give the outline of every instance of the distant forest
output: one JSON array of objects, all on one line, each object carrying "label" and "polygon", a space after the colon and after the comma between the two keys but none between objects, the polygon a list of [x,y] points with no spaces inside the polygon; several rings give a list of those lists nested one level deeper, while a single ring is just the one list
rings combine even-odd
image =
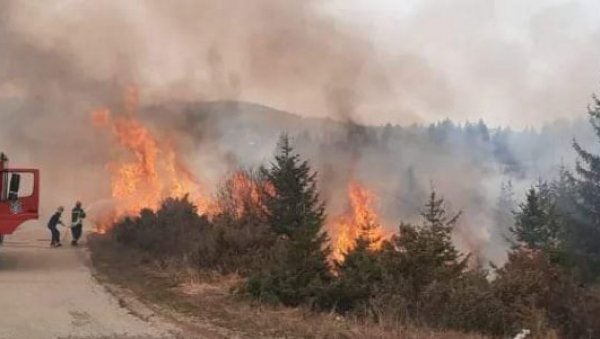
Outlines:
[{"label": "distant forest", "polygon": [[346,208],[346,187],[349,181],[357,180],[363,183],[377,195],[381,214],[386,221],[385,226],[394,229],[396,219],[416,220],[431,188],[435,189],[449,201],[453,210],[463,210],[463,217],[454,234],[457,246],[470,250],[476,249],[485,260],[504,262],[508,244],[506,239],[513,210],[523,198],[528,187],[540,180],[556,178],[562,168],[573,168],[576,156],[572,146],[574,138],[587,147],[593,145],[594,135],[584,111],[576,120],[555,121],[536,128],[514,129],[507,127],[492,127],[483,122],[454,122],[448,119],[432,124],[365,126],[352,121],[338,121],[330,119],[306,118],[254,104],[234,102],[213,102],[207,103],[150,107],[145,118],[162,128],[166,124],[180,131],[181,144],[188,147],[194,163],[212,164],[203,170],[208,182],[219,182],[223,172],[260,165],[273,154],[273,147],[282,131],[286,131],[291,137],[297,150],[311,162],[319,175],[321,193],[332,215]]}]

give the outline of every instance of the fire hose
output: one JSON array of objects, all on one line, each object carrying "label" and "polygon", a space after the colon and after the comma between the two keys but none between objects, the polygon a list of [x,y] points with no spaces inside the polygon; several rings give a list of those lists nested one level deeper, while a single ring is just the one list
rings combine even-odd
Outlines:
[{"label": "fire hose", "polygon": [[78,224],[73,224],[69,225],[63,225],[65,230],[65,232],[62,239],[66,244],[69,240],[69,237],[72,232],[73,227],[74,227]]},{"label": "fire hose", "polygon": [[66,244],[69,240],[69,235],[72,231],[71,232],[73,225],[70,226],[64,225],[65,233],[63,237],[63,240]]},{"label": "fire hose", "polygon": [[63,240],[66,244],[69,240],[69,235],[73,234],[72,233],[72,229],[75,227],[79,225],[82,225],[83,227],[83,223],[79,221],[75,223],[72,223],[70,226],[64,225],[65,229],[65,234],[63,238]]}]

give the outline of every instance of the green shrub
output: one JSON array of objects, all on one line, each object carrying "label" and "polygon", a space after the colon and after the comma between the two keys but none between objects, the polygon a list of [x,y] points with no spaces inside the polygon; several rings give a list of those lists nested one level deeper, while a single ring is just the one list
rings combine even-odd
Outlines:
[{"label": "green shrub", "polygon": [[205,235],[210,232],[211,225],[206,218],[198,214],[195,206],[186,198],[171,198],[164,200],[157,212],[147,209],[142,210],[137,217],[128,217],[115,224],[111,232],[112,236],[121,243],[148,252],[161,259],[174,259],[192,263],[198,261],[198,244],[202,239],[206,239]]}]

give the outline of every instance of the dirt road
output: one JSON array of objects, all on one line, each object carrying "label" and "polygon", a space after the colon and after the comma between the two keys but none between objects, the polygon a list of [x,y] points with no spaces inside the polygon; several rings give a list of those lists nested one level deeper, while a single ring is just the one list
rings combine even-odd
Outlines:
[{"label": "dirt road", "polygon": [[48,248],[49,235],[43,223],[37,222],[24,225],[13,235],[6,237],[5,243],[0,249],[0,338],[26,338],[30,339],[71,338],[174,338],[176,331],[172,325],[153,314],[147,314],[144,320],[131,314],[126,308],[120,306],[119,300],[94,280],[88,262],[88,256],[85,248],[73,248],[68,245],[57,249]]}]

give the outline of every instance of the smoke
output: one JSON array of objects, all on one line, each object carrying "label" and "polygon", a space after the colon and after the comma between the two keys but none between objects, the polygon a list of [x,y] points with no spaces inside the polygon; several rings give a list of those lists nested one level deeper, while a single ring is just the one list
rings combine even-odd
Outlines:
[{"label": "smoke", "polygon": [[110,0],[92,4],[69,0],[30,2],[3,0],[2,7],[0,72],[0,97],[25,96],[42,100],[52,99],[70,107],[75,102],[93,104],[115,100],[115,89],[133,81],[143,87],[144,103],[159,103],[166,100],[237,100],[260,103],[306,116],[327,116],[353,120],[363,123],[395,123],[432,122],[448,117],[458,120],[475,120],[481,117],[496,124],[515,125],[539,124],[550,118],[571,117],[585,107],[590,94],[596,89],[600,55],[597,5],[592,1],[489,1],[461,0],[450,3],[432,0],[399,4],[358,0],[344,1],[249,1],[182,0],[170,2],[151,0],[128,3]]},{"label": "smoke", "polygon": [[[458,134],[451,132],[444,147],[415,138],[399,138],[382,148],[369,141],[380,137],[380,129],[363,128],[360,124],[397,123],[428,123],[448,117],[458,121],[483,117],[495,123],[522,126],[580,114],[595,88],[600,64],[600,35],[592,13],[596,5],[589,1],[485,1],[475,0],[407,2],[401,14],[389,17],[376,12],[351,12],[346,8],[361,8],[362,0],[343,1],[219,0],[137,1],[0,1],[0,149],[8,153],[15,164],[42,168],[44,211],[78,199],[92,203],[110,197],[109,179],[105,167],[115,152],[99,131],[94,130],[88,114],[101,106],[121,110],[123,88],[132,83],[139,85],[143,105],[153,106],[143,118],[158,132],[176,140],[186,158],[206,183],[216,183],[226,171],[239,165],[255,165],[269,159],[279,131],[290,130],[319,142],[299,142],[300,151],[310,157],[320,171],[324,196],[334,212],[343,209],[343,197],[349,179],[365,180],[385,202],[382,207],[389,221],[413,213],[432,183],[454,203],[455,210],[464,208],[476,243],[489,239],[491,207],[505,174],[491,159],[472,157],[471,145],[460,144]],[[530,138],[515,136],[507,140],[507,152],[527,171],[519,177],[521,187],[547,173],[568,154],[567,147],[549,154],[533,148]],[[326,120],[299,119],[259,106],[239,105],[234,102],[254,102],[307,117],[329,117],[346,123],[342,126]],[[554,145],[573,136],[573,129],[559,127],[561,139],[552,139]],[[177,103],[229,100],[215,105],[185,105]],[[395,2],[383,2],[382,12],[399,8]],[[490,155],[489,150],[476,150],[476,154]]]},{"label": "smoke", "polygon": [[15,76],[29,82],[13,84],[17,79],[8,81],[13,85],[49,97],[48,87],[58,91],[76,89],[76,93],[93,92],[96,97],[99,91],[95,87],[134,81],[143,87],[147,102],[160,102],[164,100],[199,100],[236,99],[263,103],[306,114],[349,114],[364,86],[363,81],[385,83],[383,70],[372,63],[377,59],[373,48],[366,39],[347,32],[334,21],[320,14],[315,1],[298,2],[269,0],[253,1],[184,1],[175,4],[158,1],[127,3],[109,1],[91,5],[75,1],[59,1],[39,3],[4,2],[4,24],[10,53],[3,57],[9,69],[18,69]]},{"label": "smoke", "polygon": [[[490,0],[424,1],[408,1],[393,5],[388,1],[351,0],[349,4],[340,0],[338,6],[349,9],[359,6],[354,15],[345,14],[345,18],[351,18],[356,25],[372,26],[376,46],[384,46],[386,65],[412,57],[437,76],[429,82],[416,67],[410,67],[413,72],[402,77],[390,70],[390,86],[407,107],[412,107],[424,120],[433,121],[449,117],[456,121],[484,119],[496,125],[524,126],[541,124],[546,121],[562,117],[572,118],[584,109],[592,92],[597,91],[600,66],[599,2],[591,0],[552,0],[548,1],[518,0],[494,1]],[[386,111],[378,110],[377,121],[393,121],[401,115],[395,107]],[[384,103],[369,103],[377,107]]]}]

